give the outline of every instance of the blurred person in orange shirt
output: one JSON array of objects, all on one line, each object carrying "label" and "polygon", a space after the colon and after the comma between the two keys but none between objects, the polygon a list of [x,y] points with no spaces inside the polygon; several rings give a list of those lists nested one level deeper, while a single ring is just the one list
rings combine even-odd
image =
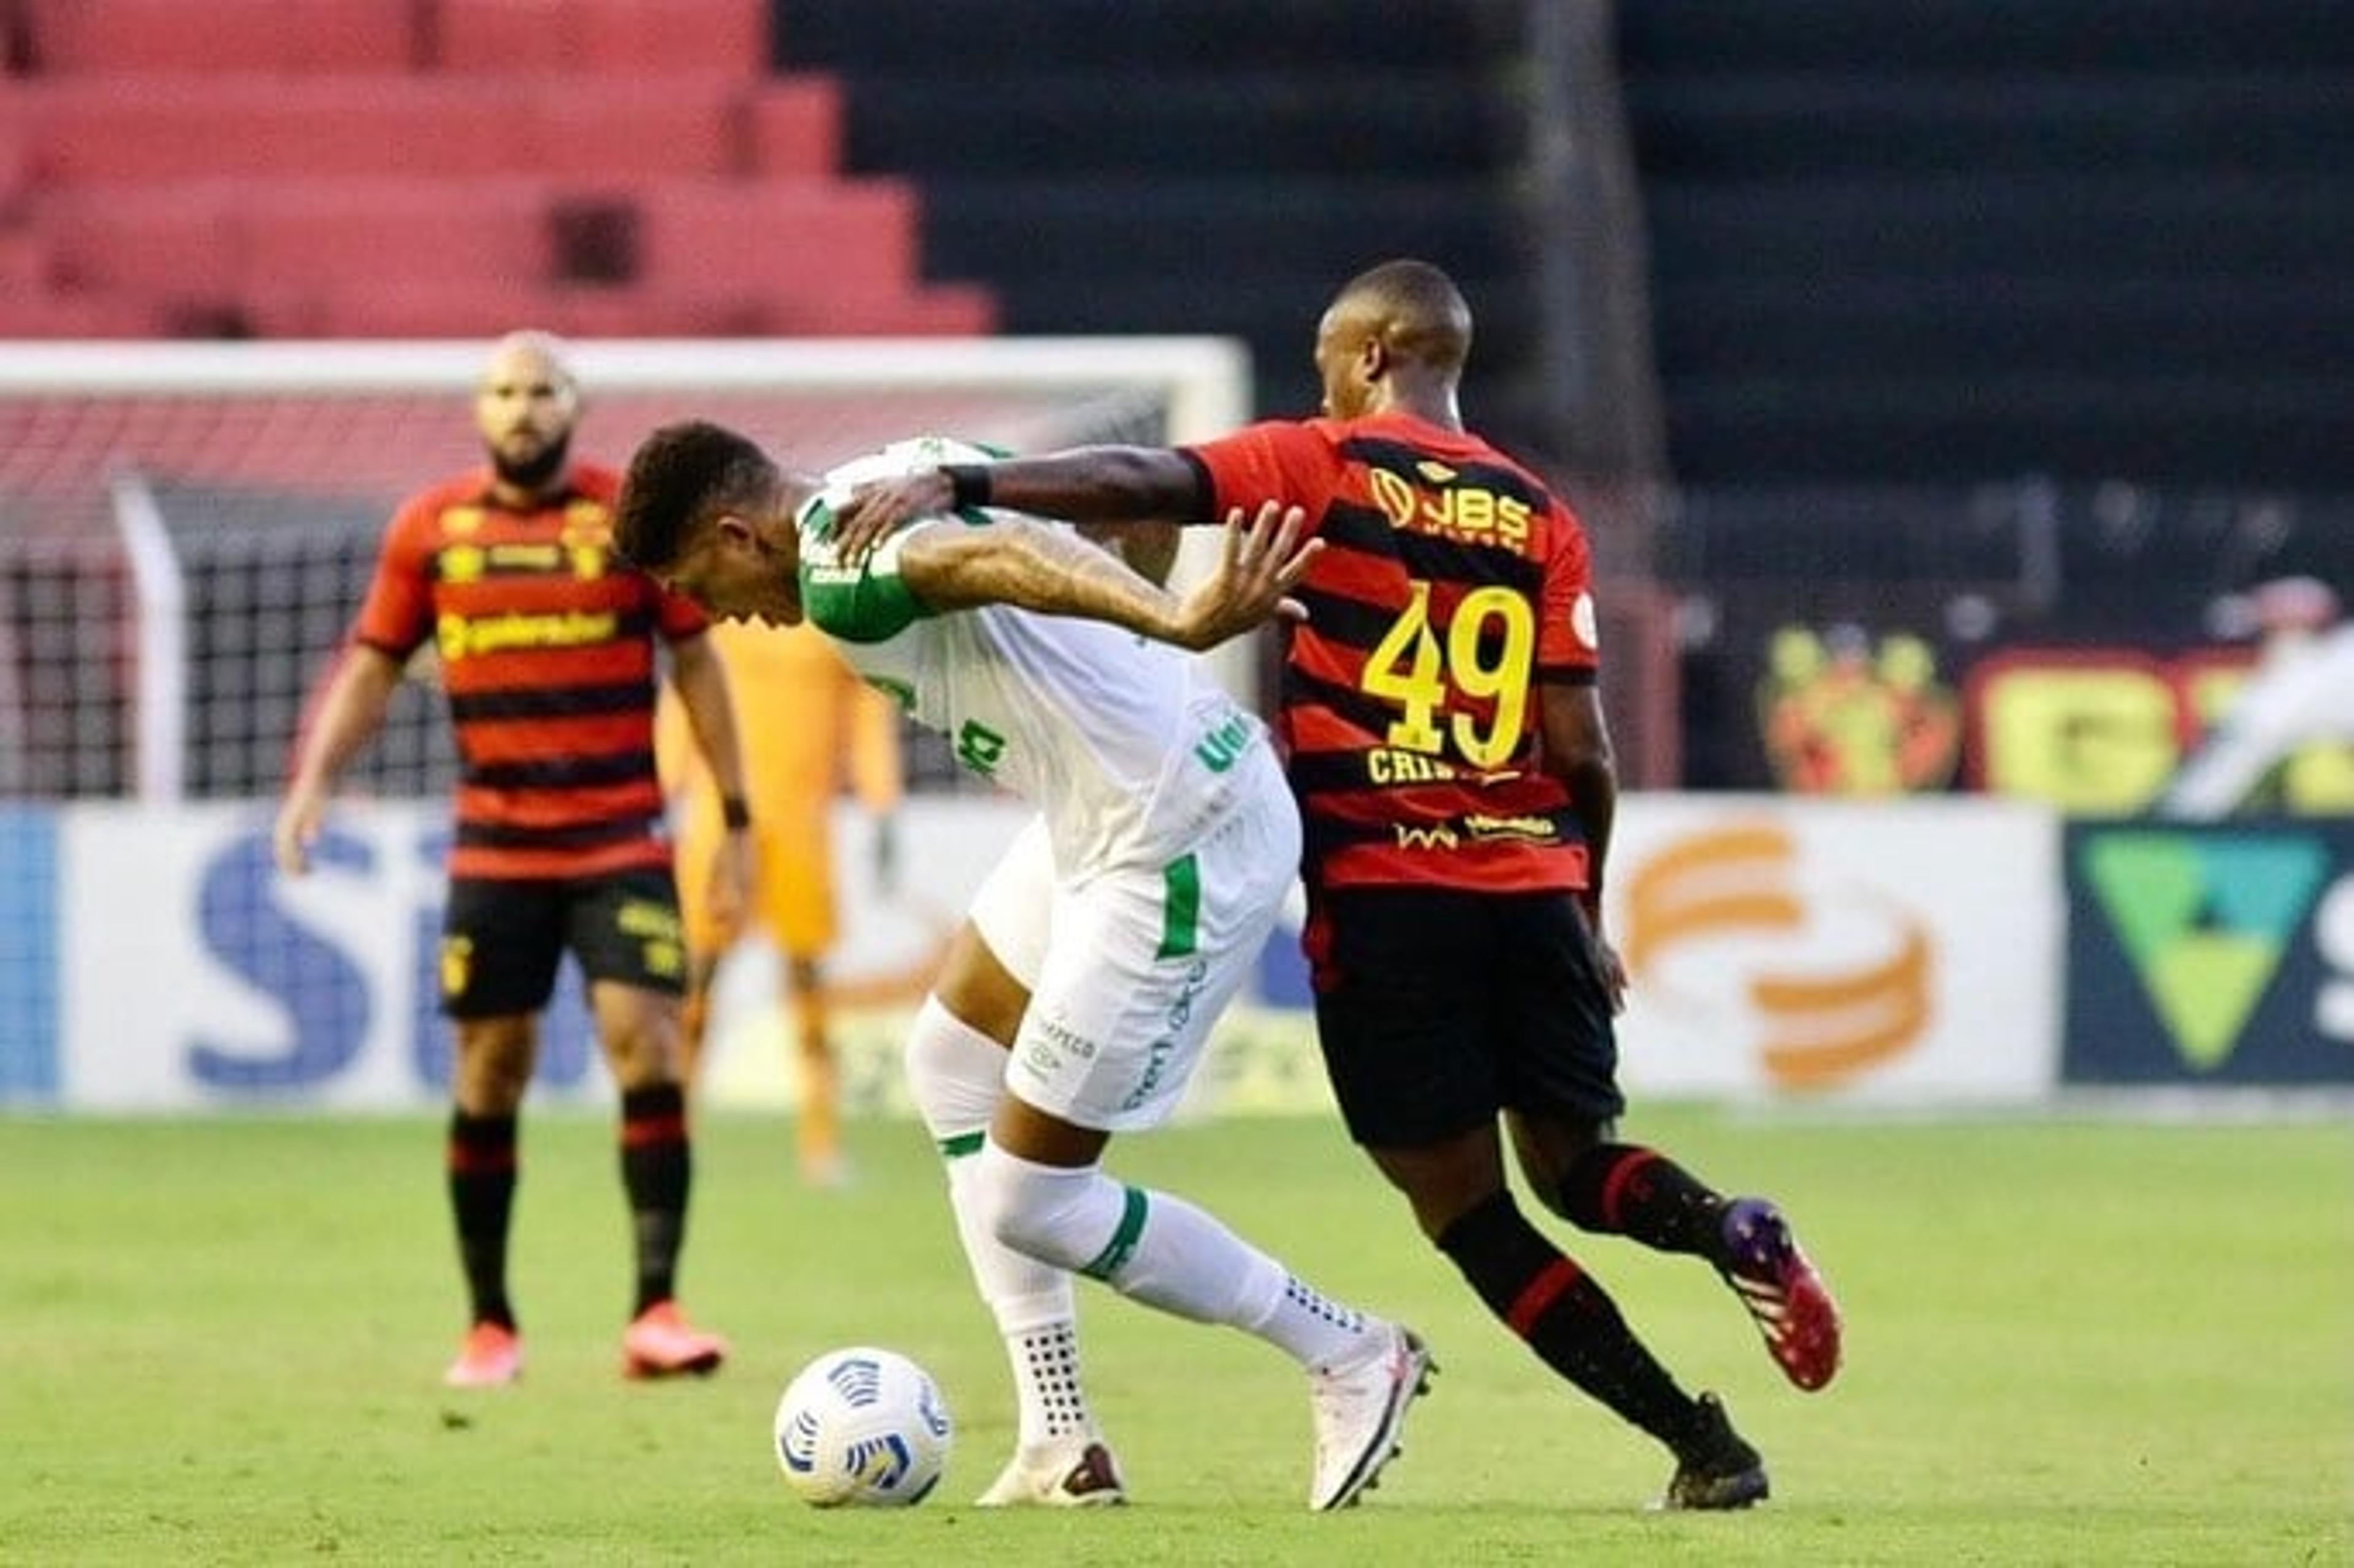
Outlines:
[{"label": "blurred person in orange shirt", "polygon": [[738,713],[758,718],[738,723],[757,867],[756,885],[737,921],[717,919],[701,888],[707,852],[724,832],[722,800],[677,703],[664,703],[656,736],[660,766],[675,804],[681,854],[678,870],[693,969],[685,1021],[687,1082],[694,1083],[709,1024],[711,982],[722,956],[757,930],[783,958],[797,1072],[796,1150],[805,1181],[832,1186],[843,1179],[837,1086],[822,963],[838,937],[830,810],[845,785],[880,824],[877,843],[885,882],[893,875],[891,816],[901,797],[903,769],[896,709],[885,694],[861,681],[815,629],[719,621],[709,633]]}]

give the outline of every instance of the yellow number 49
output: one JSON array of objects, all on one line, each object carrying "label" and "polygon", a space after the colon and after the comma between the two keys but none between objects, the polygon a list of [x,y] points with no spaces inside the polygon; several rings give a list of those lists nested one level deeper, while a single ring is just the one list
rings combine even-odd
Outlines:
[{"label": "yellow number 49", "polygon": [[[1391,747],[1424,753],[1439,753],[1450,738],[1459,757],[1474,767],[1490,769],[1508,761],[1517,748],[1526,712],[1534,641],[1534,615],[1525,597],[1511,589],[1494,586],[1477,588],[1463,597],[1447,625],[1443,649],[1429,617],[1430,583],[1416,579],[1410,601],[1367,659],[1360,687],[1399,709],[1384,737]],[[1494,705],[1483,731],[1476,713],[1448,710],[1456,695]]]}]

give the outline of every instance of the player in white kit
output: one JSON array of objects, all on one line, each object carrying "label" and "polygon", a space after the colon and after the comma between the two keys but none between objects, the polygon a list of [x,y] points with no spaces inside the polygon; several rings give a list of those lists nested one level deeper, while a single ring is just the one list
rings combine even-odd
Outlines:
[{"label": "player in white kit", "polygon": [[[698,420],[658,429],[633,454],[616,517],[616,547],[635,565],[720,616],[817,624],[861,674],[951,740],[960,762],[1039,806],[1053,885],[1026,895],[1020,842],[980,899],[992,930],[966,933],[973,1017],[928,1003],[908,1054],[917,1100],[950,1160],[950,1198],[976,1280],[1015,1351],[1017,1386],[1058,1393],[1058,1374],[1024,1383],[1024,1359],[1068,1355],[1068,1394],[1077,1393],[1068,1274],[1079,1272],[1173,1315],[1238,1328],[1277,1345],[1309,1371],[1316,1442],[1309,1506],[1321,1511],[1352,1503],[1395,1452],[1405,1413],[1431,1367],[1422,1341],[1405,1328],[1328,1299],[1193,1203],[1112,1179],[1099,1163],[1110,1134],[1163,1121],[1183,1090],[1215,1019],[1257,960],[1299,862],[1299,823],[1266,730],[1189,655],[1298,605],[1284,599],[1317,547],[1295,546],[1298,513],[1231,517],[1221,569],[1181,599],[1058,524],[979,510],[923,521],[892,537],[860,568],[840,567],[826,541],[831,510],[857,482],[988,454],[934,438],[907,441],[818,477],[787,472],[738,432]],[[1025,1401],[1021,1446],[985,1502],[1119,1501],[1125,1490],[1090,1423],[1058,1432]],[[1044,941],[1017,910],[1032,899],[1045,906]]]}]

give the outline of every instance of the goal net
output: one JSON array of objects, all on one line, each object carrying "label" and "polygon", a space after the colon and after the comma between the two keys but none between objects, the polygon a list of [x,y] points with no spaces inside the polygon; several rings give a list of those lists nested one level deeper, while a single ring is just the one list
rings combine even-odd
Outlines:
[{"label": "goal net", "polygon": [[[403,495],[482,460],[468,402],[487,344],[275,343],[250,344],[6,344],[0,369],[0,800],[244,798],[275,792],[309,691],[341,640],[364,592],[382,529]],[[791,462],[819,468],[904,435],[934,430],[1026,450],[1089,441],[1175,441],[1219,433],[1248,417],[1248,360],[1226,339],[1142,338],[764,342],[582,342],[573,345],[587,406],[575,450],[618,466],[642,434],[664,420],[696,414],[747,429]],[[405,690],[377,742],[353,767],[349,787],[383,797],[436,794],[453,779],[450,738],[432,693]]]}]

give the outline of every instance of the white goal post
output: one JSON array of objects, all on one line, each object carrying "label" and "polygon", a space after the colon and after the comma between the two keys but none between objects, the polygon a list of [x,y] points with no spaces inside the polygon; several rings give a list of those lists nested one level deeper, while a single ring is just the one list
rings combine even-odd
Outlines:
[{"label": "white goal post", "polygon": [[[1066,394],[1075,388],[1124,387],[1153,391],[1166,401],[1171,441],[1201,440],[1244,423],[1251,412],[1248,350],[1238,340],[1204,335],[1102,338],[712,340],[578,340],[568,345],[584,387],[688,393],[779,390],[873,393],[899,391]],[[477,341],[384,342],[321,340],[235,344],[0,342],[0,397],[80,395],[225,397],[261,394],[335,396],[394,391],[464,393],[482,368],[487,344]]]},{"label": "white goal post", "polygon": [[[268,792],[302,695],[287,665],[313,665],[348,615],[389,507],[416,488],[482,460],[466,400],[490,344],[467,342],[0,343],[0,628],[1,689],[1,778],[32,797],[232,795]],[[738,424],[802,466],[822,466],[899,437],[932,430],[1027,450],[1100,440],[1183,443],[1225,432],[1251,418],[1250,362],[1239,341],[1209,337],[752,340],[575,340],[569,345],[585,396],[580,450],[616,464],[654,423],[698,414]],[[431,739],[395,742],[373,782],[385,793],[432,792],[440,785]],[[1222,654],[1221,676],[1247,694],[1257,676],[1248,647]],[[1179,571],[1197,571],[1214,540],[1193,538]]]}]

